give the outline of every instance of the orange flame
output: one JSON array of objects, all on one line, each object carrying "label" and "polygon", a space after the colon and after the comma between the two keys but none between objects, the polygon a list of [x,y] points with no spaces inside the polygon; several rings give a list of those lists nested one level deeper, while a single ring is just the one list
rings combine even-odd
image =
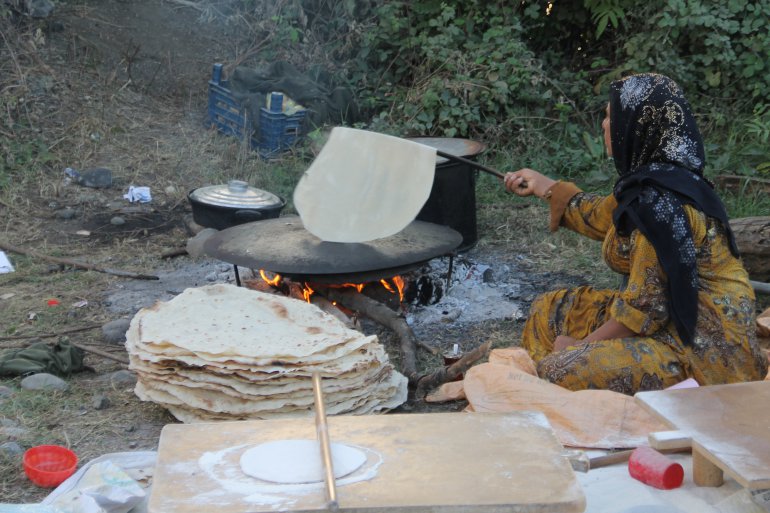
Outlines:
[{"label": "orange flame", "polygon": [[272,286],[277,286],[281,283],[282,278],[280,274],[275,274],[273,278],[272,279],[268,278],[264,270],[260,269],[259,273],[263,280],[268,284]]},{"label": "orange flame", "polygon": [[[385,279],[379,280],[382,286],[391,293],[399,295],[400,301],[404,301],[404,293],[405,281],[399,275],[391,278],[392,285]],[[275,287],[279,286],[283,279],[280,274],[274,274],[273,278],[269,278],[265,271],[260,268],[259,273],[262,279],[269,285]],[[344,283],[346,284],[330,285],[330,287],[339,288],[351,287],[356,289],[360,294],[368,283]],[[315,292],[306,281],[303,285],[303,296],[306,301],[310,303],[310,297]]]},{"label": "orange flame", "polygon": [[306,283],[304,283],[303,294],[304,299],[309,303],[311,302],[311,299],[310,299],[312,295],[315,291]]},{"label": "orange flame", "polygon": [[400,301],[404,301],[404,294],[403,292],[405,284],[404,280],[399,276],[394,276],[391,280],[397,289],[392,288],[394,287],[384,279],[380,280],[380,282],[386,290],[394,294],[398,293]]},{"label": "orange flame", "polygon": [[406,283],[404,279],[400,276],[394,276],[391,280],[396,286],[398,290],[400,301],[403,302],[404,298],[404,291]]}]

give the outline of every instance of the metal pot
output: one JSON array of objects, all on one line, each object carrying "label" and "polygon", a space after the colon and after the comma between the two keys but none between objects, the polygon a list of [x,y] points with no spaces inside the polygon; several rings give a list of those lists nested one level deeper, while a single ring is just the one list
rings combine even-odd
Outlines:
[{"label": "metal pot", "polygon": [[[457,250],[461,252],[471,249],[478,241],[475,188],[477,172],[470,165],[438,156],[437,158],[433,185],[429,198],[417,216],[417,220],[448,226],[459,232],[463,237],[463,242]],[[453,138],[423,138],[417,137],[409,140],[433,147],[449,154],[473,160],[485,150],[486,146],[482,143],[465,139]]]},{"label": "metal pot", "polygon": [[251,187],[245,181],[233,180],[227,184],[205,187],[193,190],[188,195],[188,199],[192,207],[193,219],[199,225],[220,230],[244,223],[279,217],[281,211],[286,204],[284,199],[272,193]]}]

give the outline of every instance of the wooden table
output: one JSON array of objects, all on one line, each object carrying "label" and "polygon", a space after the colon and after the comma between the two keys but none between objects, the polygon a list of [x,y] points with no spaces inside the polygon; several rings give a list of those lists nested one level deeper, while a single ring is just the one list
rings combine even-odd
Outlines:
[{"label": "wooden table", "polygon": [[[495,513],[500,512],[579,513],[585,510],[585,497],[544,415],[537,412],[515,412],[506,414],[482,413],[397,414],[361,416],[333,416],[328,419],[331,441],[366,448],[367,462],[358,471],[337,480],[337,493],[341,512],[462,512]],[[288,439],[315,439],[315,427],[312,418],[297,419],[166,425],[161,434],[149,509],[150,513],[257,513],[271,511],[317,512],[325,509],[324,484],[285,485],[271,484],[247,476],[240,470],[239,457],[247,449],[265,441]]]},{"label": "wooden table", "polygon": [[667,424],[691,437],[693,454],[693,481],[700,486],[721,486],[725,473],[748,489],[770,489],[770,381],[760,381],[736,384],[707,386],[687,389],[636,393],[635,397],[642,406]]}]

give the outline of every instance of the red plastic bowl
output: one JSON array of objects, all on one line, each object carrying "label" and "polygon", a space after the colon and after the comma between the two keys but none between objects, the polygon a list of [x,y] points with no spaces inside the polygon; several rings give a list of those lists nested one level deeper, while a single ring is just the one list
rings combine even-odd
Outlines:
[{"label": "red plastic bowl", "polygon": [[28,449],[23,455],[23,465],[25,473],[32,482],[41,487],[56,487],[73,474],[76,470],[78,459],[75,453],[64,447],[56,445],[41,445]]}]

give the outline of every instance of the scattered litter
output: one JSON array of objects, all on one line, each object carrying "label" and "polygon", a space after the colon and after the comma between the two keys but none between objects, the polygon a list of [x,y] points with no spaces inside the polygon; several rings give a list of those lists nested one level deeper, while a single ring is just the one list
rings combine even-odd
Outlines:
[{"label": "scattered litter", "polygon": [[50,299],[47,301],[47,305],[50,306],[56,306],[60,305],[60,304],[59,300],[55,299]]},{"label": "scattered litter", "polygon": [[82,301],[78,301],[72,304],[72,307],[77,308],[82,308],[88,305],[88,301],[86,300],[80,300]]},{"label": "scattered litter", "polygon": [[83,236],[90,236],[91,234],[91,232],[87,230],[79,230],[75,233],[78,235]]},{"label": "scattered litter", "polygon": [[104,168],[97,168],[86,171],[82,173],[68,167],[64,171],[67,176],[72,182],[85,187],[98,188],[108,188],[112,186],[112,173],[110,169]]},{"label": "scattered litter", "polygon": [[135,187],[137,186],[130,186],[127,194],[123,194],[123,198],[127,199],[130,202],[148,203],[152,200],[150,188],[145,186]]},{"label": "scattered litter", "polygon": [[37,313],[35,312],[28,312],[27,316],[27,320],[32,321],[36,319],[37,317]]},{"label": "scattered litter", "polygon": [[15,296],[15,293],[6,293],[1,295],[0,296],[0,300],[6,300],[11,298]]},{"label": "scattered litter", "polygon": [[14,268],[6,254],[2,251],[0,251],[0,274],[5,274],[9,273],[14,272]]},{"label": "scattered litter", "polygon": [[146,451],[105,454],[88,462],[42,501],[40,506],[48,506],[58,511],[96,512],[103,513],[122,513],[128,511],[146,511],[147,491],[147,476],[152,475],[158,453]]}]

